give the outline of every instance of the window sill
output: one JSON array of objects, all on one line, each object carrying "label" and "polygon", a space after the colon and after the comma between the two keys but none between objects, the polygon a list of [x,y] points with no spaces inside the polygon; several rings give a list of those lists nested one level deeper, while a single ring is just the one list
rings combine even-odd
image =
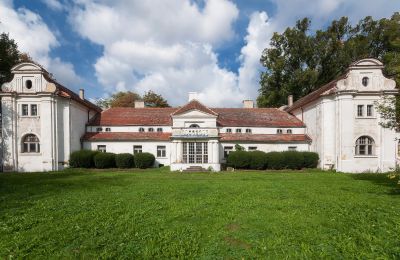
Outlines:
[{"label": "window sill", "polygon": [[378,156],[376,155],[355,155],[354,158],[378,158]]},{"label": "window sill", "polygon": [[167,159],[167,157],[156,157],[156,159]]},{"label": "window sill", "polygon": [[43,154],[39,153],[31,153],[25,152],[27,153],[19,153],[20,156],[40,156]]},{"label": "window sill", "polygon": [[377,119],[377,117],[373,116],[368,116],[358,117],[358,116],[354,118],[359,119]]},{"label": "window sill", "polygon": [[31,118],[35,119],[36,118],[40,118],[40,116],[18,116],[21,118]]}]

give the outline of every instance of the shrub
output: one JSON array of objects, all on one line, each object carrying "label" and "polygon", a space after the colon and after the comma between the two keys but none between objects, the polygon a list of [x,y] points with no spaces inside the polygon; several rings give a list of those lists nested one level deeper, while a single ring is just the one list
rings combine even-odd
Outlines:
[{"label": "shrub", "polygon": [[98,151],[84,150],[80,150],[72,153],[71,152],[69,163],[70,167],[77,168],[91,168],[95,167],[94,160],[95,155],[99,153]]},{"label": "shrub", "polygon": [[133,168],[134,166],[134,158],[132,154],[128,153],[122,153],[120,154],[116,154],[115,157],[115,162],[117,167],[120,168]]},{"label": "shrub", "polygon": [[284,169],[286,165],[285,160],[285,159],[282,152],[268,152],[270,153],[266,153],[265,157],[266,157],[267,168],[277,170]]},{"label": "shrub", "polygon": [[283,155],[286,168],[295,170],[297,169],[301,169],[303,168],[304,160],[303,154],[302,152],[292,151],[286,151],[281,153],[283,154]]},{"label": "shrub", "polygon": [[115,167],[115,154],[113,153],[103,153],[99,152],[101,153],[96,154],[94,158],[95,167],[100,169],[109,168]]},{"label": "shrub", "polygon": [[249,152],[243,151],[234,151],[230,153],[229,154],[227,160],[227,165],[234,168],[241,169],[245,169],[249,168],[251,159],[250,158]]},{"label": "shrub", "polygon": [[316,168],[318,165],[319,157],[318,153],[312,152],[302,152],[304,158],[303,165],[304,168]]},{"label": "shrub", "polygon": [[134,157],[134,163],[136,167],[143,169],[152,167],[154,165],[155,159],[154,155],[150,153],[136,153]]},{"label": "shrub", "polygon": [[253,152],[249,152],[250,160],[250,169],[261,170],[263,170],[267,168],[266,153],[261,151],[251,151]]}]

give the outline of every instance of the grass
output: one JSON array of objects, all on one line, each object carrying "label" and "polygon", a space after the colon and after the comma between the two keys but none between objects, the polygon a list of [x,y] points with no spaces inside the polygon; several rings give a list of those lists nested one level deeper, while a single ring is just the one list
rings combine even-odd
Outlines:
[{"label": "grass", "polygon": [[171,173],[164,169],[154,169],[123,172],[74,170],[55,173],[13,174],[0,174],[0,258],[201,258],[205,259],[224,258],[271,258],[330,258],[391,259],[400,258],[400,193],[395,183],[384,175],[370,174],[357,175],[316,172],[268,172],[204,173],[189,174]]}]

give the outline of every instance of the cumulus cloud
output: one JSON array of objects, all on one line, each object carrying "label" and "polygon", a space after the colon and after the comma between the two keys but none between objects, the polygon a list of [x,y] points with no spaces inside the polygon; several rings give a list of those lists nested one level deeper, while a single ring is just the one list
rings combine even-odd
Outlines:
[{"label": "cumulus cloud", "polygon": [[64,6],[60,1],[56,0],[42,0],[43,3],[48,7],[53,10],[58,11],[64,10]]},{"label": "cumulus cloud", "polygon": [[64,62],[58,58],[54,58],[50,57],[50,51],[54,48],[60,46],[60,44],[53,33],[44,22],[41,17],[41,16],[25,8],[14,9],[12,1],[6,1],[4,2],[0,2],[0,32],[4,32],[9,33],[9,36],[17,42],[19,50],[27,53],[36,61],[51,71],[56,78],[62,83],[72,85],[79,83],[82,80],[75,72],[72,64]]}]

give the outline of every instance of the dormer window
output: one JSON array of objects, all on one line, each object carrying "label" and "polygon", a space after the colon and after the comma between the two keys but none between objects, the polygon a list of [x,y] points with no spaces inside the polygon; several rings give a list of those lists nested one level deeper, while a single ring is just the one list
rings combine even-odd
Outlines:
[{"label": "dormer window", "polygon": [[26,80],[25,82],[25,86],[27,89],[31,89],[32,87],[32,81],[30,80]]},{"label": "dormer window", "polygon": [[154,128],[148,128],[148,132],[154,132]]},{"label": "dormer window", "polygon": [[163,132],[163,129],[161,128],[157,128],[157,132]]},{"label": "dormer window", "polygon": [[232,129],[228,128],[226,129],[226,133],[232,133]]},{"label": "dormer window", "polygon": [[241,129],[236,129],[236,133],[241,133],[242,132]]},{"label": "dormer window", "polygon": [[282,129],[277,129],[277,134],[282,134],[283,130],[282,132]]},{"label": "dormer window", "polygon": [[368,87],[369,82],[369,78],[367,77],[363,77],[362,80],[362,85],[366,87],[367,85]]},{"label": "dormer window", "polygon": [[246,133],[252,133],[252,130],[250,129],[246,129]]},{"label": "dormer window", "polygon": [[139,132],[144,132],[145,131],[143,127],[140,127],[139,130]]},{"label": "dormer window", "polygon": [[105,128],[106,133],[107,132],[110,132],[111,130],[111,128]]},{"label": "dormer window", "polygon": [[291,129],[287,129],[287,134],[292,134],[292,130]]}]

